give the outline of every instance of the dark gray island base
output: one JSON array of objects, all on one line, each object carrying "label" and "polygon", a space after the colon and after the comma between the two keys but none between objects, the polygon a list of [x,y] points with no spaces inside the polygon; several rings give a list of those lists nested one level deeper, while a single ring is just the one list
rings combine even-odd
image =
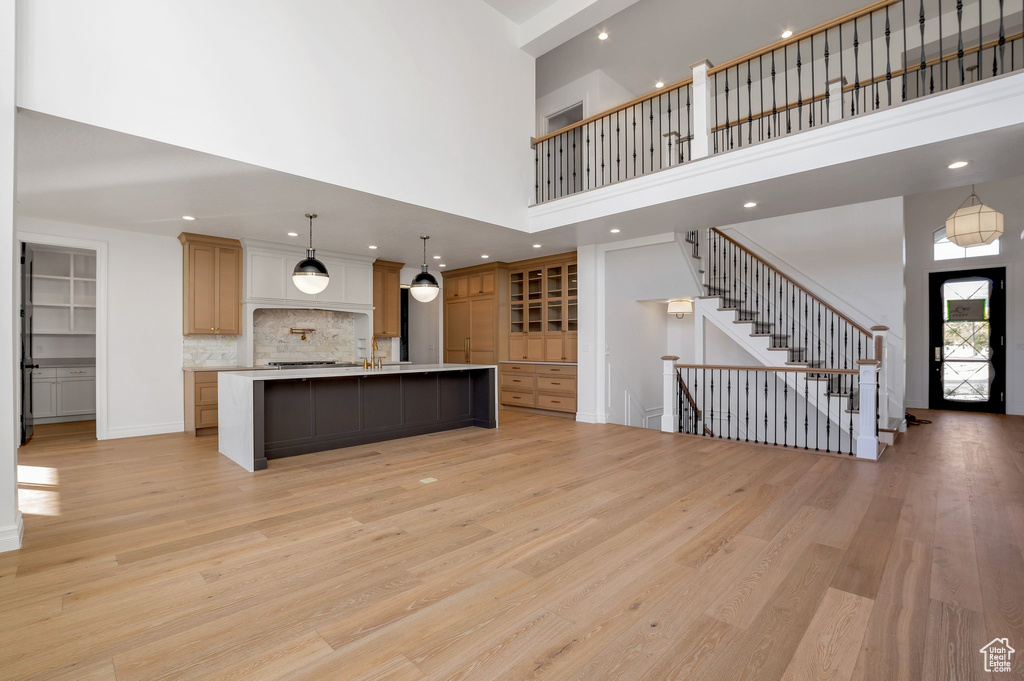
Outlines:
[{"label": "dark gray island base", "polygon": [[[490,428],[497,427],[496,396],[496,371],[494,367],[474,365],[433,365],[416,367],[408,366],[372,372],[357,369],[307,370],[280,372],[261,372],[258,379],[246,377],[253,372],[232,372],[220,376],[221,410],[239,408],[252,416],[221,414],[220,451],[251,471],[265,469],[268,460],[472,426]],[[238,441],[236,427],[249,425],[251,436]],[[222,400],[226,391],[235,399]],[[231,424],[225,428],[225,415]]]}]

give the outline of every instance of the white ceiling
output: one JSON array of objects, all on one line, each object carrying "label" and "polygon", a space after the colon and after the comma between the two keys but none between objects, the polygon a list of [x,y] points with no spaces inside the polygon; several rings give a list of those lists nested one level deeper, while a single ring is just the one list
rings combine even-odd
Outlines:
[{"label": "white ceiling", "polygon": [[[868,0],[773,0],[769,2],[751,2],[747,0],[642,0],[539,57],[536,63],[536,90],[538,98],[599,68],[636,96],[653,91],[656,81],[673,82],[689,77],[691,64],[703,59],[721,63],[777,41],[787,28],[798,32],[865,6]],[[596,36],[602,30],[607,31],[610,38],[601,42]]]},{"label": "white ceiling", "polygon": [[483,0],[516,24],[522,24],[544,10],[558,2],[558,0]]},{"label": "white ceiling", "polygon": [[[433,272],[442,261],[451,268],[481,263],[481,254],[508,261],[575,249],[575,235],[565,232],[540,239],[518,231],[207,154],[22,109],[18,118],[18,215],[172,236],[184,230],[234,238],[252,238],[294,245],[298,254],[306,245],[308,226],[304,213],[315,212],[314,241],[318,248],[361,254],[418,265],[422,257],[421,234],[431,235],[428,256],[443,255],[443,260],[428,259]],[[181,215],[195,215],[196,221],[182,221]],[[296,238],[287,237],[289,230],[301,234]],[[531,244],[541,242],[544,248],[534,249]]]}]

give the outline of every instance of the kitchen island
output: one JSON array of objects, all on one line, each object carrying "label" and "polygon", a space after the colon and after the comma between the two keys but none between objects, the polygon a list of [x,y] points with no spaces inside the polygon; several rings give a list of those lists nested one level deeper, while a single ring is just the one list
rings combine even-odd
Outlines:
[{"label": "kitchen island", "polygon": [[267,468],[267,460],[471,426],[497,428],[497,366],[464,364],[430,364],[426,365],[391,365],[374,371],[357,367],[227,372],[220,374],[218,388],[219,418],[219,452],[250,472]]}]

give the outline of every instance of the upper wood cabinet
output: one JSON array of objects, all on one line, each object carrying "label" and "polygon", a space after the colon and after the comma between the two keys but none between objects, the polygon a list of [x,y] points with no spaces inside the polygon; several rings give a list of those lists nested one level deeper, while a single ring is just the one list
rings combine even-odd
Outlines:
[{"label": "upper wood cabinet", "polygon": [[372,293],[374,310],[373,317],[373,336],[382,337],[392,338],[400,336],[401,310],[400,271],[404,264],[396,262],[381,260],[376,260],[373,265]]},{"label": "upper wood cabinet", "polygon": [[241,333],[242,275],[242,244],[237,240],[187,233],[182,233],[178,236],[183,246],[183,331],[184,335],[199,334],[237,335]]},{"label": "upper wood cabinet", "polygon": [[494,364],[507,358],[508,297],[507,290],[507,270],[504,263],[497,262],[443,273],[445,297],[444,318],[444,361],[451,363]]},{"label": "upper wood cabinet", "polygon": [[577,358],[577,299],[578,283],[576,253],[568,253],[509,264],[509,359],[528,361],[574,362]]}]

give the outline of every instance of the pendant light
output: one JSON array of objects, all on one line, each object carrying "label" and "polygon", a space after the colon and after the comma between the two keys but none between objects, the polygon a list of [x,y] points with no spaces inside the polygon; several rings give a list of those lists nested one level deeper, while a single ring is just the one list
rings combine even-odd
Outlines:
[{"label": "pendant light", "polygon": [[983,204],[976,194],[972,184],[972,193],[946,221],[946,236],[949,241],[964,248],[992,243],[1003,234],[1003,215],[994,209]]},{"label": "pendant light", "polygon": [[410,292],[415,299],[420,302],[429,302],[435,299],[439,292],[439,286],[437,280],[428,271],[426,260],[426,242],[429,236],[421,236],[423,243],[423,257],[422,270],[412,281],[410,287]]},{"label": "pendant light", "polygon": [[312,228],[313,220],[318,215],[309,213],[304,215],[309,219],[309,246],[306,257],[294,267],[292,279],[294,284],[302,292],[308,294],[316,294],[321,292],[329,285],[329,275],[326,267],[315,256],[312,239]]}]

